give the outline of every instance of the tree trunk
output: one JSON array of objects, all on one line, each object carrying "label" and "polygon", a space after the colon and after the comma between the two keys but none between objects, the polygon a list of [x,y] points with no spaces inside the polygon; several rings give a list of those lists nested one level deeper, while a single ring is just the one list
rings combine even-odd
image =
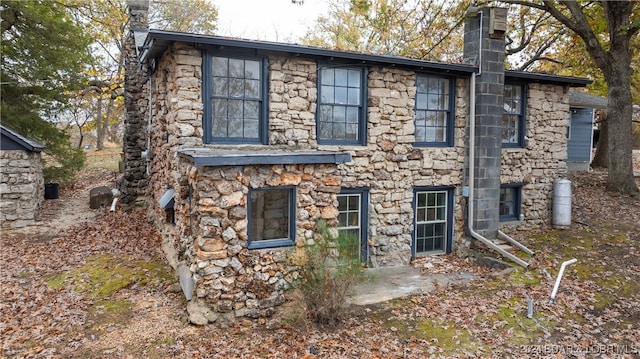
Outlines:
[{"label": "tree trunk", "polygon": [[599,136],[598,141],[596,147],[596,152],[593,160],[591,164],[592,167],[602,167],[607,168],[609,163],[609,147],[608,140],[609,136],[607,117],[606,113],[603,113],[599,123]]},{"label": "tree trunk", "polygon": [[608,86],[608,97],[607,118],[609,134],[608,138],[609,152],[609,170],[607,182],[607,190],[630,194],[639,192],[634,180],[632,162],[632,106],[631,87],[628,78],[631,74],[630,59],[631,55],[629,51],[620,51],[617,56],[611,56],[611,66],[604,73]]},{"label": "tree trunk", "polygon": [[102,150],[104,146],[105,128],[105,120],[103,114],[103,97],[101,91],[98,94],[97,101],[96,128],[96,133],[97,137],[96,142],[96,150]]}]

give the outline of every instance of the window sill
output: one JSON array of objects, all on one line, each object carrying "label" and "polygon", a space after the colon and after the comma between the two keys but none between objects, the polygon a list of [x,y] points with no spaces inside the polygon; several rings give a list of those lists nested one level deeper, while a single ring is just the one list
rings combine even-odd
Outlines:
[{"label": "window sill", "polygon": [[274,249],[283,249],[290,248],[295,246],[295,241],[288,239],[277,239],[275,240],[261,240],[248,243],[248,249],[251,250]]},{"label": "window sill", "polygon": [[180,156],[192,161],[195,165],[202,166],[259,165],[292,164],[336,164],[348,162],[352,161],[350,153],[308,150],[300,151],[288,151],[272,149],[264,149],[260,150],[254,149],[249,150],[240,148],[236,149],[190,148],[185,148],[177,151]]},{"label": "window sill", "polygon": [[502,147],[502,150],[506,152],[511,153],[525,152],[527,149],[523,147]]}]

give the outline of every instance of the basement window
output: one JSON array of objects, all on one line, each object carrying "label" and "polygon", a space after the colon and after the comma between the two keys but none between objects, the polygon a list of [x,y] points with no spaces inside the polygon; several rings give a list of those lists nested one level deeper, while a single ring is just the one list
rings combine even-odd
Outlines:
[{"label": "basement window", "polygon": [[249,191],[248,211],[249,215],[248,222],[248,249],[270,248],[274,247],[291,246],[295,244],[295,187],[274,187],[272,188],[253,189]]},{"label": "basement window", "polygon": [[521,197],[522,183],[514,183],[512,184],[502,184],[500,190],[499,213],[499,221],[516,221],[520,219],[521,209]]},{"label": "basement window", "polygon": [[430,188],[418,188],[414,190],[414,230],[412,250],[414,256],[428,254],[451,253],[453,230],[453,187],[432,187]]}]

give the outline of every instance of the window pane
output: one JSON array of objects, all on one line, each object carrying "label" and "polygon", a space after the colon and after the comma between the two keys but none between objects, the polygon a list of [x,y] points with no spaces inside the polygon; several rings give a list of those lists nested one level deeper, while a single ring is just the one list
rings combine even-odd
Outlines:
[{"label": "window pane", "polygon": [[360,89],[358,88],[349,88],[348,91],[348,99],[347,103],[350,105],[359,105],[360,103]]},{"label": "window pane", "polygon": [[212,59],[212,70],[214,76],[220,76],[227,77],[228,75],[228,58],[214,57]]},{"label": "window pane", "polygon": [[231,97],[235,97],[239,98],[244,96],[244,80],[231,78],[230,80],[229,78],[229,96]]},{"label": "window pane", "polygon": [[248,98],[259,98],[260,96],[260,81],[258,80],[245,80],[245,97]]},{"label": "window pane", "polygon": [[212,136],[217,137],[226,137],[227,135],[227,119],[225,118],[216,118],[214,117],[212,121]]},{"label": "window pane", "polygon": [[245,78],[250,79],[254,79],[259,80],[260,78],[260,62],[258,61],[254,61],[249,60],[245,61]]},{"label": "window pane", "polygon": [[349,202],[348,209],[351,210],[359,210],[359,195],[349,196]]},{"label": "window pane", "polygon": [[419,193],[418,196],[418,207],[425,207],[426,205],[426,193]]},{"label": "window pane", "polygon": [[339,227],[347,227],[348,225],[348,214],[346,213],[339,213],[338,217]]},{"label": "window pane", "polygon": [[324,103],[333,103],[334,101],[334,87],[330,86],[322,86],[321,89],[321,102]]},{"label": "window pane", "polygon": [[323,122],[328,122],[332,119],[333,115],[333,107],[328,105],[324,105],[320,107],[320,121]]},{"label": "window pane", "polygon": [[340,104],[347,104],[348,100],[348,95],[347,88],[345,87],[335,87],[335,103]]},{"label": "window pane", "polygon": [[232,77],[239,78],[243,78],[244,76],[244,63],[245,61],[241,59],[229,59],[229,76]]},{"label": "window pane", "polygon": [[338,122],[342,123],[346,122],[346,112],[347,108],[342,106],[334,106],[333,113],[333,122]]},{"label": "window pane", "polygon": [[428,78],[424,76],[417,76],[416,80],[416,84],[417,92],[422,93],[426,93],[427,89],[427,86]]},{"label": "window pane", "polygon": [[347,124],[346,127],[345,139],[357,140],[358,138],[358,124]]},{"label": "window pane", "polygon": [[322,122],[320,123],[319,124],[319,137],[322,139],[327,139],[331,138],[332,128],[331,123]]},{"label": "window pane", "polygon": [[349,70],[348,79],[348,86],[350,87],[354,87],[358,88],[362,85],[360,84],[361,76],[361,71],[359,70]]},{"label": "window pane", "polygon": [[257,101],[245,101],[244,104],[244,118],[247,119],[258,119],[259,117],[259,102]]},{"label": "window pane", "polygon": [[359,224],[359,212],[353,212],[349,213],[349,220],[348,225],[351,226],[358,226]]},{"label": "window pane", "polygon": [[348,200],[348,196],[343,195],[339,195],[337,196],[338,202],[338,209],[341,210],[347,209]]},{"label": "window pane", "polygon": [[346,121],[348,123],[358,123],[359,121],[359,109],[355,107],[349,107],[347,108]]},{"label": "window pane", "polygon": [[228,78],[214,77],[212,81],[213,83],[213,95],[216,96],[228,96]]},{"label": "window pane", "polygon": [[227,116],[227,100],[225,99],[213,99],[212,102],[212,112],[214,117],[222,117],[226,118]]},{"label": "window pane", "polygon": [[425,94],[418,93],[416,96],[416,107],[420,109],[427,109],[427,95]]},{"label": "window pane", "polygon": [[259,122],[256,118],[256,120],[245,120],[244,123],[244,137],[247,138],[258,138],[259,136]]},{"label": "window pane", "polygon": [[249,222],[250,226],[249,231],[251,240],[290,239],[289,227],[290,229],[289,207],[291,200],[291,190],[287,189],[271,189],[269,190],[258,190],[250,192],[250,215]]},{"label": "window pane", "polygon": [[321,70],[321,84],[324,85],[334,85],[334,70],[325,68]]},{"label": "window pane", "polygon": [[241,100],[229,100],[228,103],[228,118],[233,119],[242,119],[243,117],[243,101]]},{"label": "window pane", "polygon": [[344,87],[348,86],[348,71],[345,69],[335,69],[335,86],[344,86]]},{"label": "window pane", "polygon": [[332,138],[335,139],[345,139],[345,125],[343,124],[339,124],[335,123],[333,124],[332,133]]},{"label": "window pane", "polygon": [[243,121],[240,117],[240,119],[235,118],[237,119],[229,119],[228,122],[228,136],[231,137],[243,137]]}]

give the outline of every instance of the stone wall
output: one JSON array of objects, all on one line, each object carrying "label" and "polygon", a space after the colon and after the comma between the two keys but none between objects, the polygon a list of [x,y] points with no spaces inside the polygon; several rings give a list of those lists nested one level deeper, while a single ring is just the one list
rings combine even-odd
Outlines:
[{"label": "stone wall", "polygon": [[[189,264],[195,280],[195,302],[210,309],[206,314],[208,322],[223,318],[227,320],[242,316],[254,318],[272,315],[275,306],[284,302],[283,292],[297,276],[295,269],[298,248],[314,241],[316,221],[321,218],[331,225],[337,223],[336,194],[340,189],[340,179],[335,165],[295,165],[196,167],[186,160],[180,160],[180,170],[187,183],[178,192],[180,198],[187,196],[186,201],[182,199],[177,205],[181,214],[191,213],[191,219],[180,215],[181,226],[190,228],[190,235],[180,242],[178,252],[184,254],[178,259]],[[295,246],[269,249],[248,249],[247,225],[248,221],[247,199],[250,189],[268,188],[280,186],[296,186],[295,214],[296,240]],[[192,196],[183,188],[193,187]],[[268,204],[272,210],[276,200]]]},{"label": "stone wall", "polygon": [[568,90],[562,86],[532,83],[527,87],[527,96],[526,147],[522,149],[511,148],[502,150],[501,183],[524,183],[522,191],[522,213],[526,221],[511,223],[506,225],[521,228],[550,224],[551,215],[553,184],[555,179],[563,177],[567,174],[567,149],[566,128],[569,114]]},{"label": "stone wall", "polygon": [[[368,67],[367,142],[365,146],[318,145],[316,140],[317,62],[299,58],[269,57],[269,147],[290,150],[318,150],[350,153],[353,161],[336,165],[290,165],[196,166],[187,158],[178,156],[176,149],[192,147],[260,151],[265,146],[247,145],[204,145],[203,139],[202,61],[200,51],[179,42],[170,46],[160,60],[148,84],[153,91],[150,177],[151,211],[163,230],[164,246],[173,267],[184,266],[195,280],[194,303],[200,307],[201,321],[212,321],[239,316],[255,317],[269,315],[282,300],[282,291],[295,276],[295,254],[300,246],[313,241],[316,221],[322,217],[331,225],[336,225],[337,207],[336,194],[343,188],[369,188],[369,264],[374,267],[406,265],[410,261],[413,225],[413,200],[415,187],[445,187],[454,189],[453,252],[465,254],[464,215],[465,201],[461,192],[465,183],[469,79],[457,79],[455,85],[456,102],[454,128],[455,138],[453,147],[416,147],[414,134],[415,72],[394,68]],[[563,88],[558,86],[531,84],[528,91],[527,128],[527,149],[503,149],[501,183],[527,182],[523,192],[525,222],[518,225],[542,223],[549,220],[550,194],[553,182],[565,169],[566,149],[563,155],[565,121],[568,113],[568,100]],[[247,249],[247,195],[251,189],[278,186],[296,186],[296,246],[269,249]],[[158,199],[170,187],[175,190],[175,225],[166,223],[164,210],[158,206]]]},{"label": "stone wall", "polygon": [[455,92],[456,98],[455,120],[454,124],[455,142],[453,147],[415,147],[414,125],[415,83],[415,73],[397,69],[373,67],[369,69],[369,88],[367,138],[367,146],[320,146],[324,149],[351,152],[353,161],[339,165],[343,188],[365,187],[370,189],[369,224],[369,259],[373,267],[406,265],[410,261],[413,225],[413,191],[415,187],[456,186],[454,197],[454,252],[464,244],[462,199],[459,191],[462,184],[465,163],[464,144],[468,97],[467,80],[457,80]]},{"label": "stone wall", "polygon": [[36,212],[44,198],[43,164],[40,153],[15,150],[2,150],[0,154],[0,221],[2,229],[23,227],[34,223]]}]

